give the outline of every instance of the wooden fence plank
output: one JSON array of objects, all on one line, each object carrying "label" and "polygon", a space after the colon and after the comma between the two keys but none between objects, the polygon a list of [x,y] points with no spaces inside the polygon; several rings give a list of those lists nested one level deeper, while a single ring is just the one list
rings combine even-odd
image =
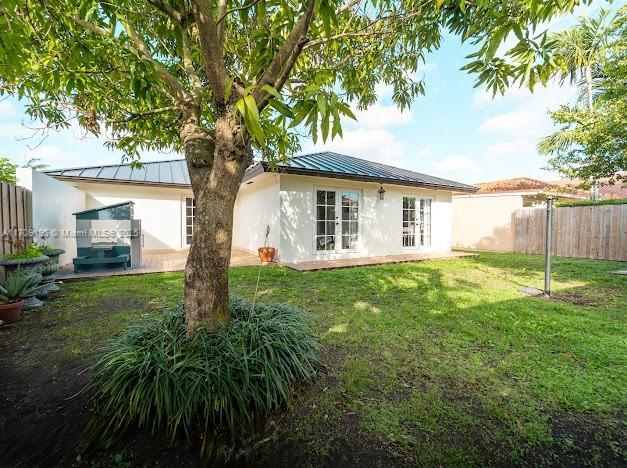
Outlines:
[{"label": "wooden fence plank", "polygon": [[[9,194],[10,186],[2,182],[0,185],[2,205],[2,218],[0,221],[0,226],[1,224],[3,235],[5,231],[10,229],[10,198]],[[3,241],[3,254],[11,253],[11,249],[9,244]]]},{"label": "wooden fence plank", "polygon": [[15,226],[19,227],[20,229],[24,227],[25,224],[24,219],[24,202],[22,194],[22,187],[14,187],[14,194],[15,200],[14,198],[15,212]]},{"label": "wooden fence plank", "polygon": [[[627,261],[627,204],[621,205],[608,205],[554,208],[553,217],[553,243],[552,254],[559,256],[601,259],[608,260]],[[514,228],[514,248],[516,252],[535,254],[544,254],[546,212],[546,208],[523,208],[515,211],[512,217]]]},{"label": "wooden fence plank", "polygon": [[3,234],[0,244],[0,255],[2,255],[13,252],[13,247],[4,239],[4,233],[9,232],[16,227],[20,230],[28,229],[32,227],[32,195],[30,191],[22,187],[17,187],[4,183],[0,183],[0,193],[1,197],[0,208],[0,234]]}]

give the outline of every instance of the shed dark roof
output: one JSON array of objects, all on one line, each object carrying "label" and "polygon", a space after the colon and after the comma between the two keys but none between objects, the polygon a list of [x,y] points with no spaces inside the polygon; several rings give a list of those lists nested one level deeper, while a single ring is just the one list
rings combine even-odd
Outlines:
[{"label": "shed dark roof", "polygon": [[97,211],[102,211],[120,207],[125,205],[129,205],[133,206],[135,203],[132,201],[125,201],[127,202],[122,202],[110,205],[79,211],[71,214],[75,215],[79,215]]},{"label": "shed dark roof", "polygon": [[[249,179],[263,172],[274,172],[384,183],[411,186],[437,188],[456,191],[473,192],[478,189],[474,186],[432,176],[354,157],[331,152],[322,152],[292,157],[289,163],[281,163],[272,168],[265,162],[256,163],[247,169],[244,179]],[[141,169],[134,169],[128,164],[98,166],[44,171],[49,175],[61,179],[74,179],[96,181],[178,186],[189,186],[190,182],[186,164],[183,159],[165,161],[145,162]]]}]

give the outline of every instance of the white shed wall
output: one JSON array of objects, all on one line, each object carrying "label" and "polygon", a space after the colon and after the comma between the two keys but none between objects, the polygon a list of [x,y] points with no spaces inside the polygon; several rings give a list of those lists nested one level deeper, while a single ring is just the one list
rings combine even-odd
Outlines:
[{"label": "white shed wall", "polygon": [[146,185],[140,185],[76,182],[75,186],[86,193],[86,209],[90,209],[128,201],[134,201],[134,217],[141,220],[143,240],[143,248],[147,250],[182,249],[187,247],[183,233],[184,227],[184,221],[183,217],[185,197],[192,196],[191,190],[176,188],[165,188]]}]

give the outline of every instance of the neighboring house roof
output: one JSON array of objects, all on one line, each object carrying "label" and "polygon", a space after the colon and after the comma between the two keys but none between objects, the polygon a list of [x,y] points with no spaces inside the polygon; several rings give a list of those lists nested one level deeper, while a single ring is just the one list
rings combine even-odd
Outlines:
[{"label": "neighboring house roof", "polygon": [[538,180],[532,178],[523,177],[517,178],[507,179],[485,182],[474,184],[480,189],[475,193],[480,194],[491,194],[517,192],[557,193],[566,193],[570,195],[582,196],[586,196],[588,192],[555,182]]},{"label": "neighboring house roof", "polygon": [[[474,186],[398,168],[392,166],[331,152],[324,152],[293,157],[288,163],[281,163],[271,168],[267,162],[258,162],[247,169],[244,180],[249,179],[263,172],[274,172],[375,182],[411,186],[435,188],[466,192],[477,191]],[[145,162],[142,168],[137,169],[128,164],[96,166],[44,171],[45,173],[58,179],[129,183],[154,185],[189,186],[190,182],[185,159],[167,161]]]},{"label": "neighboring house roof", "polygon": [[599,189],[600,194],[602,199],[622,199],[627,198],[627,182],[621,181],[617,181],[613,184],[609,184],[605,183],[600,184]]},{"label": "neighboring house roof", "polygon": [[[598,189],[601,199],[620,199],[627,198],[627,171],[622,171],[617,173],[617,175],[612,183],[610,183],[610,178],[602,178],[597,181],[598,185]],[[551,181],[550,183],[562,186],[577,187],[583,182],[581,180],[573,179],[560,179],[562,180]]]}]

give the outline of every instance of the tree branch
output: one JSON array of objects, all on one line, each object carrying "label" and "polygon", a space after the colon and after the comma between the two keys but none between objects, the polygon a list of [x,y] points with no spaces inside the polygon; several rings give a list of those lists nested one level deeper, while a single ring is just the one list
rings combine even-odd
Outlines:
[{"label": "tree branch", "polygon": [[[367,24],[355,31],[348,31],[328,37],[321,38],[313,41],[308,41],[303,48],[307,49],[315,46],[339,39],[350,37],[365,37],[389,34],[395,25],[409,20],[422,13],[421,9],[422,5],[420,5],[418,9],[408,12],[403,15],[397,14],[381,17],[373,20]],[[373,27],[382,22],[384,23],[382,28],[377,30],[372,30]]]},{"label": "tree branch", "polygon": [[126,123],[136,119],[153,115],[169,112],[179,111],[180,109],[175,106],[170,106],[168,107],[159,108],[146,111],[139,112],[129,113],[129,116],[123,119],[108,119],[106,123],[113,124]]},{"label": "tree branch", "polygon": [[194,11],[198,28],[198,36],[206,73],[214,98],[216,108],[220,109],[223,105],[226,84],[228,77],[228,73],[224,61],[221,44],[218,40],[218,33],[209,4],[206,0],[193,0]]},{"label": "tree branch", "polygon": [[216,25],[220,25],[225,19],[228,15],[234,12],[251,8],[262,1],[263,0],[252,0],[250,3],[237,7],[230,9],[226,11],[221,14],[218,11],[218,19],[216,23]]},{"label": "tree branch", "polygon": [[338,15],[351,8],[355,5],[360,3],[364,0],[350,0],[350,1],[336,10],[336,15]]},{"label": "tree branch", "polygon": [[[313,19],[316,0],[308,0],[306,11],[295,24],[292,30],[283,44],[279,49],[268,68],[267,68],[258,81],[258,88],[267,85],[273,86],[279,91],[285,82],[306,42],[306,37],[311,23]],[[260,102],[261,95],[255,97],[261,109],[265,104]],[[261,92],[257,91],[258,95]]]},{"label": "tree branch", "polygon": [[179,104],[183,101],[187,99],[187,93],[185,89],[178,79],[173,75],[160,63],[152,57],[147,46],[143,41],[133,30],[128,23],[120,18],[133,42],[135,47],[123,43],[106,29],[88,21],[84,20],[77,15],[70,15],[70,18],[78,25],[102,37],[108,38],[119,42],[121,46],[152,64],[160,78],[167,84]]},{"label": "tree branch", "polygon": [[187,15],[184,15],[169,4],[163,1],[159,0],[146,0],[153,6],[164,13],[181,26],[185,25],[187,19]]},{"label": "tree branch", "polygon": [[188,97],[187,92],[184,87],[176,77],[163,67],[163,65],[154,59],[147,45],[139,35],[135,32],[130,23],[123,18],[119,17],[120,22],[122,23],[135,46],[145,60],[153,64],[158,74],[166,83],[177,96],[178,100],[186,100]]},{"label": "tree branch", "polygon": [[[224,40],[226,29],[226,21],[218,21],[216,23],[218,40],[220,45],[223,46]],[[218,4],[217,15],[218,18],[225,18],[227,9],[227,0],[218,0]]]},{"label": "tree branch", "polygon": [[189,45],[189,37],[184,30],[182,33],[182,62],[185,71],[190,78],[194,92],[195,99],[197,105],[201,105],[201,99],[203,88],[200,78],[194,66]]}]

